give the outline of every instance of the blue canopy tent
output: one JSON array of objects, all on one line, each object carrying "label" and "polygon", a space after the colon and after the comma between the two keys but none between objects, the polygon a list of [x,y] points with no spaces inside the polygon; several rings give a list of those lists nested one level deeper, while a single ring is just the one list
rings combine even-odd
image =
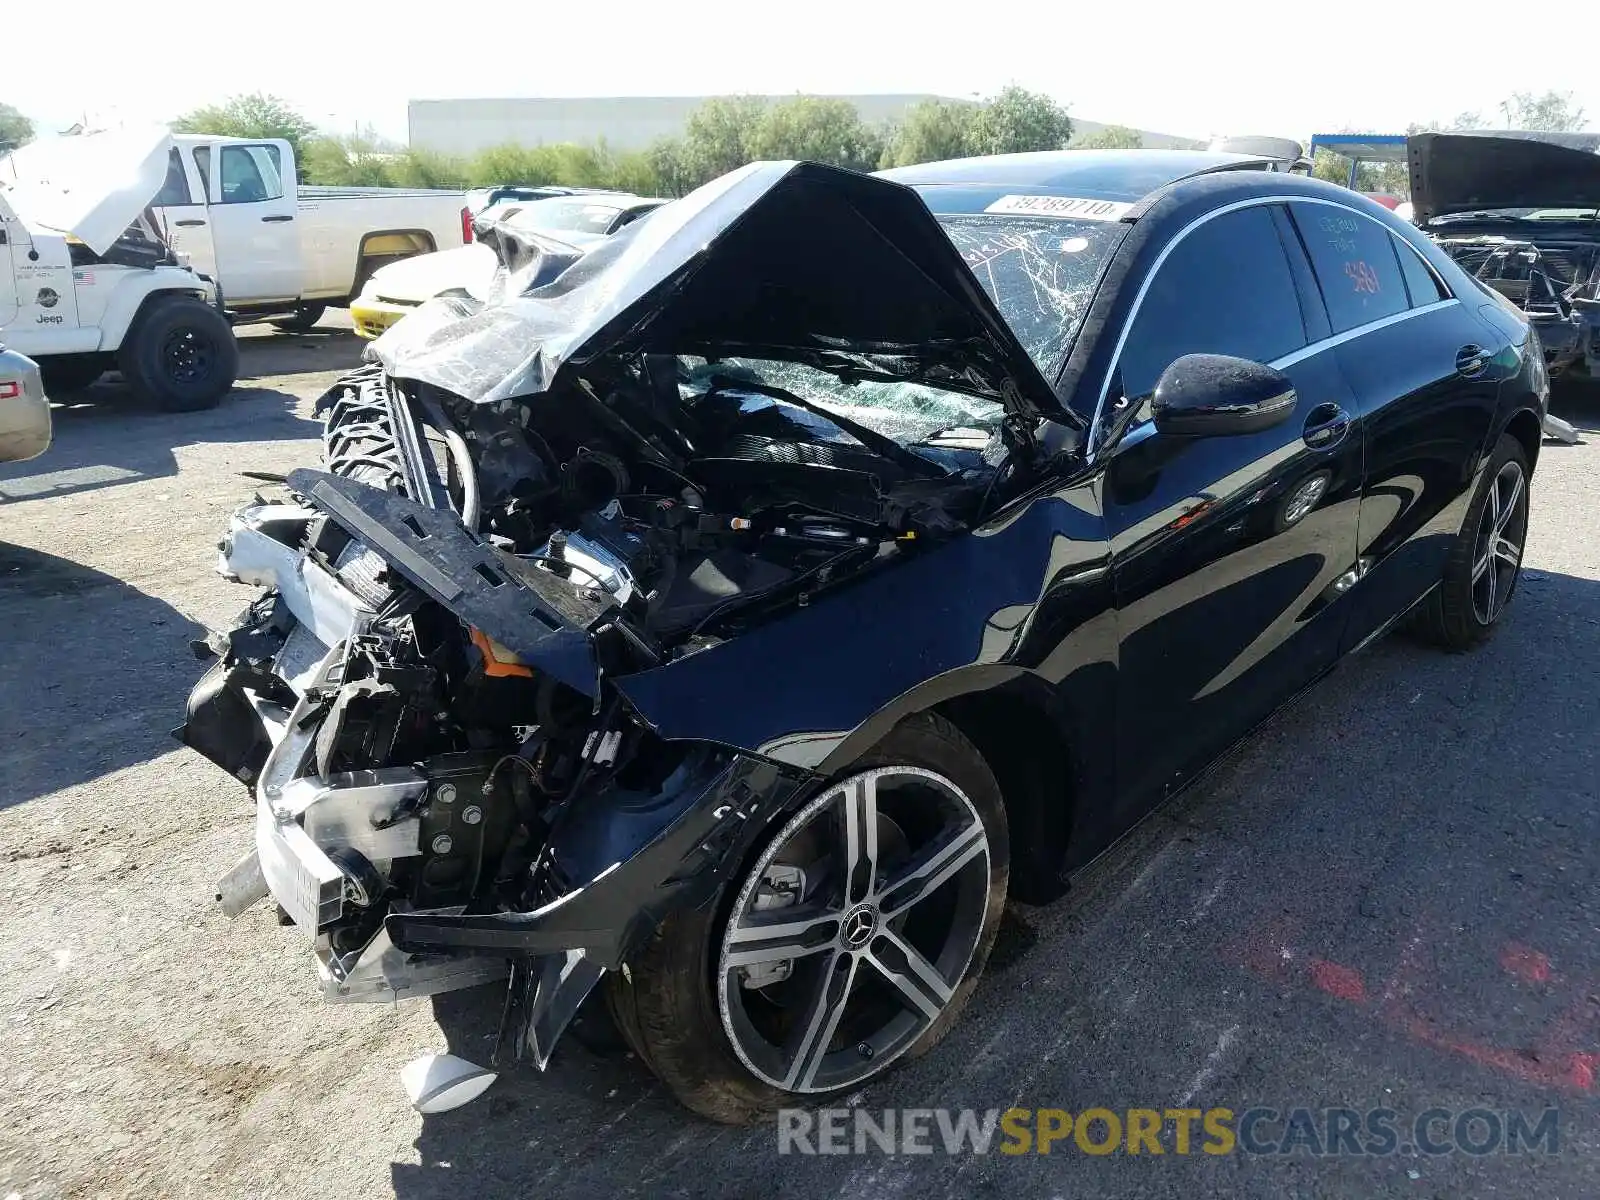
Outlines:
[{"label": "blue canopy tent", "polygon": [[1359,134],[1314,134],[1307,155],[1313,159],[1319,148],[1347,158],[1350,162],[1346,186],[1355,191],[1360,167],[1365,163],[1394,163],[1407,161],[1407,135]]}]

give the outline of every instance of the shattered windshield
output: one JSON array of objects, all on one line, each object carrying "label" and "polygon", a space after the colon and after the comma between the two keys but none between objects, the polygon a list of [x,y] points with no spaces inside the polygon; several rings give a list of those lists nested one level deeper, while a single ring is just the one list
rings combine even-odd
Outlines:
[{"label": "shattered windshield", "polygon": [[947,234],[1047,380],[1053,380],[1061,369],[1106,260],[1129,228],[1118,222],[1037,217],[1005,216],[980,213],[955,215],[936,214]]},{"label": "shattered windshield", "polygon": [[[970,431],[985,438],[995,431],[1004,417],[1004,407],[996,402],[912,383],[875,381],[847,382],[832,373],[796,363],[728,357],[709,364],[703,357],[680,357],[686,389],[691,395],[705,393],[716,378],[736,390],[740,379],[788,391],[810,403],[909,445],[924,441],[936,434]],[[751,396],[744,401],[746,412],[770,407],[776,402],[769,397]],[[838,431],[819,426],[817,433],[833,440],[853,440]]]}]

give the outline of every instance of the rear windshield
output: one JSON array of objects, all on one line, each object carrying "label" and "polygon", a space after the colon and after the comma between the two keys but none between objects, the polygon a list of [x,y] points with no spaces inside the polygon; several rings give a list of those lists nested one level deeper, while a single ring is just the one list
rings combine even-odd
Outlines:
[{"label": "rear windshield", "polygon": [[1046,379],[1054,381],[1064,363],[1105,263],[1129,228],[1120,222],[974,213],[970,214],[936,214],[942,226]]},{"label": "rear windshield", "polygon": [[606,234],[622,210],[616,206],[563,198],[542,200],[527,204],[517,215],[517,222],[531,228],[554,231],[567,231],[591,234]]}]

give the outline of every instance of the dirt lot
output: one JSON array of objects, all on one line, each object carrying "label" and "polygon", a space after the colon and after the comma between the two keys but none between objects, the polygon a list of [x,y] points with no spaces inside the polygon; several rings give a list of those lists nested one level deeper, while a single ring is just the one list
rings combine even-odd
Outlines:
[{"label": "dirt lot", "polygon": [[397,1071],[416,1054],[447,1047],[483,1059],[499,1002],[491,990],[388,1008],[323,1006],[302,943],[262,905],[231,923],[212,910],[212,884],[251,844],[244,793],[168,737],[197,669],[186,642],[243,607],[248,593],[212,574],[213,546],[229,513],[259,487],[243,470],[284,471],[313,457],[311,401],[360,349],[345,330],[246,337],[241,387],[215,412],[178,417],[138,410],[113,386],[57,414],[57,443],[46,459],[0,470],[0,849],[7,906],[0,920],[0,1197],[231,1196],[939,1195],[1592,1196],[1600,1192],[1593,1100],[1600,1055],[1600,805],[1600,703],[1600,405],[1576,399],[1564,411],[1589,433],[1583,446],[1545,448],[1536,485],[1528,571],[1505,629],[1477,656],[1445,658],[1392,638],[1353,661],[1095,867],[1064,903],[1019,915],[997,969],[943,1048],[859,1097],[862,1106],[1273,1107],[1561,1109],[1560,1155],[1341,1158],[1088,1157],[1066,1145],[1050,1156],[778,1158],[773,1130],[722,1130],[686,1117],[625,1053],[568,1040],[546,1075],[520,1068],[463,1111],[424,1120],[407,1107]]}]

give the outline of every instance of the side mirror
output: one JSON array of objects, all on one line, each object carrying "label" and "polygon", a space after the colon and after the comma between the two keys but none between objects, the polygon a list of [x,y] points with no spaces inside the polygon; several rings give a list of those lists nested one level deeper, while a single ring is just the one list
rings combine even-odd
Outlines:
[{"label": "side mirror", "polygon": [[1296,407],[1298,397],[1288,376],[1269,366],[1239,357],[1208,354],[1189,354],[1175,360],[1162,374],[1150,399],[1156,432],[1176,436],[1222,436],[1259,432],[1286,420]]}]

